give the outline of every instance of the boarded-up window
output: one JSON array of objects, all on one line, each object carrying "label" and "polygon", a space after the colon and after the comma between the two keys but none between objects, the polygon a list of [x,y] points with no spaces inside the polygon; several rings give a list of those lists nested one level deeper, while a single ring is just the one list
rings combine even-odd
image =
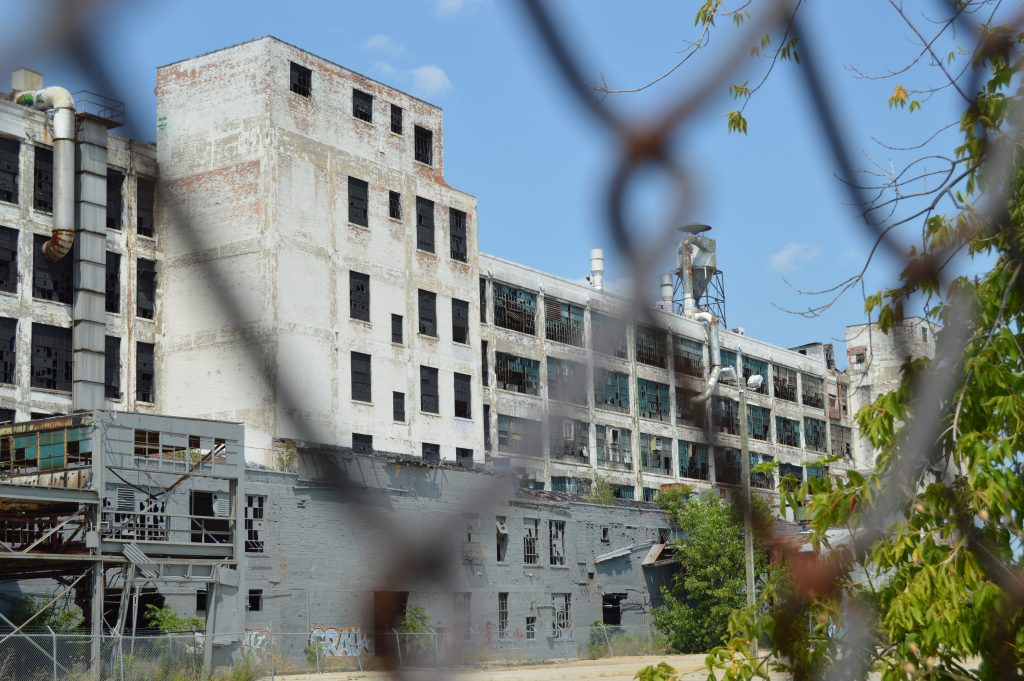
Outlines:
[{"label": "boarded-up window", "polygon": [[150,343],[138,342],[136,350],[136,400],[143,402],[155,402],[155,360],[154,345]]},{"label": "boarded-up window", "polygon": [[366,321],[370,321],[370,280],[369,275],[350,270],[350,318]]},{"label": "boarded-up window", "polygon": [[32,370],[31,387],[55,390],[70,391],[72,382],[71,329],[61,328],[35,323],[32,327]]},{"label": "boarded-up window", "polygon": [[450,254],[452,259],[458,260],[464,262],[468,261],[467,236],[467,214],[463,211],[454,208],[450,208]]},{"label": "boarded-up window", "polygon": [[416,201],[417,248],[417,249],[433,253],[435,250],[434,227],[434,201],[417,196]]},{"label": "boarded-up window", "polygon": [[366,227],[368,226],[368,182],[354,177],[348,177],[348,222]]}]

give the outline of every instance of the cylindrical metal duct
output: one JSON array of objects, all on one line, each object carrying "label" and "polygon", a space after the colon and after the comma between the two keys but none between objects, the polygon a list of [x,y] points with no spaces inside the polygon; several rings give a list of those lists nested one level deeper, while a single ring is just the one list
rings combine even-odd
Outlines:
[{"label": "cylindrical metal duct", "polygon": [[593,288],[597,290],[603,290],[604,258],[603,249],[597,248],[591,250],[590,254],[591,266],[591,277],[590,282]]},{"label": "cylindrical metal duct", "polygon": [[670,274],[663,274],[660,281],[661,297],[664,309],[671,311],[673,296],[673,276]]},{"label": "cylindrical metal duct", "polygon": [[693,402],[703,403],[709,399],[717,386],[721,372],[721,359],[717,318],[708,312],[700,311],[694,314],[692,318],[705,324],[709,346],[709,358],[711,366],[706,386],[702,393],[692,398]]}]

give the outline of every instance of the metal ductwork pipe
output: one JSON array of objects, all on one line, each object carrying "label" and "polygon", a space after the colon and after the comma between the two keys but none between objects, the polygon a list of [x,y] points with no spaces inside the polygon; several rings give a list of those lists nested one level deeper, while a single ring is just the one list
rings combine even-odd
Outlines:
[{"label": "metal ductwork pipe", "polygon": [[596,290],[603,290],[604,258],[603,249],[595,248],[590,251],[591,269],[592,272],[590,280],[591,286]]},{"label": "metal ductwork pipe", "polygon": [[42,111],[55,110],[53,128],[53,171],[54,175],[53,226],[51,238],[41,247],[47,260],[55,262],[63,258],[71,251],[75,236],[75,183],[75,148],[76,110],[72,96],[66,89],[59,87],[49,87],[36,91],[19,93],[16,98],[17,103]]},{"label": "metal ductwork pipe", "polygon": [[673,300],[673,276],[670,274],[663,274],[660,280],[661,300],[665,309],[671,312]]},{"label": "metal ductwork pipe", "polygon": [[692,402],[705,403],[711,396],[718,384],[721,372],[721,360],[717,318],[708,312],[700,311],[693,314],[693,319],[704,323],[708,340],[711,369],[706,386],[703,392],[693,398]]}]

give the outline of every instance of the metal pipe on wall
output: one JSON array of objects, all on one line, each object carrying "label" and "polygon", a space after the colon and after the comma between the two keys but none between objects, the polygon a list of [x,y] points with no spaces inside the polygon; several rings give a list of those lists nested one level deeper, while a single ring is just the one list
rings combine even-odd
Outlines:
[{"label": "metal pipe on wall", "polygon": [[717,318],[708,312],[700,311],[693,314],[693,319],[704,323],[709,345],[709,358],[711,366],[706,386],[703,392],[692,398],[692,402],[705,403],[711,396],[718,384],[721,372],[721,360]]}]

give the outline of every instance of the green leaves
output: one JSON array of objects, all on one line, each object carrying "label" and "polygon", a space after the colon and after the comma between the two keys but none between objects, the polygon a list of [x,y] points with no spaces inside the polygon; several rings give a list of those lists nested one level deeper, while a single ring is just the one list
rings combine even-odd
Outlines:
[{"label": "green leaves", "polygon": [[731,111],[727,113],[727,128],[729,133],[738,132],[743,134],[747,134],[747,122],[746,120],[740,111]]}]

